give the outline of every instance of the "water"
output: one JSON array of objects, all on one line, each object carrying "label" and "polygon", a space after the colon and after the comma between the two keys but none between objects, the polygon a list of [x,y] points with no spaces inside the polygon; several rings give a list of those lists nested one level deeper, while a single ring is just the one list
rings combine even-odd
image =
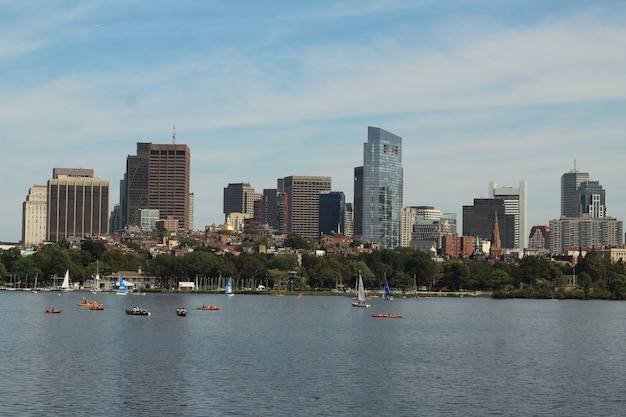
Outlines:
[{"label": "water", "polygon": [[[277,297],[254,295],[149,294],[145,296],[99,295],[105,311],[93,311],[76,305],[83,297],[93,298],[91,293],[59,293],[0,292],[0,366],[3,380],[0,389],[0,409],[3,416],[74,416],[80,413],[97,416],[622,416],[626,407],[626,303],[599,301],[503,300],[464,298],[373,300],[371,309],[354,309],[344,297]],[[151,317],[126,315],[124,310],[137,304],[152,311]],[[404,313],[404,319],[372,319],[372,313]],[[220,305],[221,311],[196,311],[202,304]],[[188,317],[178,317],[174,312],[178,306],[188,307]],[[62,314],[44,314],[45,306],[63,309]]]}]

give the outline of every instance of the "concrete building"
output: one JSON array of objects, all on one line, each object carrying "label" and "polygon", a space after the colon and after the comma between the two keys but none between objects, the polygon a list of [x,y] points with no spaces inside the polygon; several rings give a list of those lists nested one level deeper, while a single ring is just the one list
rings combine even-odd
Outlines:
[{"label": "concrete building", "polygon": [[618,246],[623,244],[623,222],[614,218],[609,217],[603,218],[594,218],[589,214],[584,214],[583,217],[575,218],[562,217],[561,219],[554,219],[549,222],[550,236],[550,252],[554,255],[562,255],[567,248],[581,248],[599,249],[608,246]]},{"label": "concrete building", "polygon": [[311,176],[291,176],[279,179],[278,178],[277,185],[278,190],[287,194],[288,202],[288,233],[296,233],[303,237],[310,238],[317,238],[319,235],[319,193],[331,192],[331,177]]},{"label": "concrete building", "polygon": [[402,138],[377,127],[368,127],[368,140],[364,145],[363,181],[362,196],[363,194],[362,240],[384,249],[391,249],[401,246],[401,216],[403,196],[402,142]]},{"label": "concrete building", "polygon": [[490,181],[488,186],[489,198],[500,198],[504,200],[505,208],[505,215],[514,215],[514,239],[513,248],[522,249],[527,247],[527,184],[523,181],[519,182],[519,187],[497,187],[496,182]]},{"label": "concrete building", "polygon": [[109,181],[93,177],[93,170],[89,169],[54,168],[52,179],[48,180],[47,187],[47,221],[46,228],[48,241],[55,242],[72,239],[80,239],[108,234],[109,196]]},{"label": "concrete building", "polygon": [[22,217],[22,244],[26,247],[40,244],[46,240],[47,210],[47,187],[44,185],[33,185],[29,190],[29,192],[23,204]]}]

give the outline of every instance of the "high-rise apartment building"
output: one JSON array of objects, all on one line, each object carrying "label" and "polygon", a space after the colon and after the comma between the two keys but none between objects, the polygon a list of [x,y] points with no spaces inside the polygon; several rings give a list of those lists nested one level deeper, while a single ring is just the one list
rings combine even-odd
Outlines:
[{"label": "high-rise apartment building", "polygon": [[363,183],[362,193],[363,197],[362,230],[362,240],[373,244],[385,249],[392,249],[401,245],[401,220],[403,183],[402,156],[402,138],[377,127],[368,127],[368,141],[364,144]]},{"label": "high-rise apartment building", "polygon": [[335,233],[343,234],[345,237],[345,196],[343,192],[334,192],[323,192],[319,194],[319,235],[323,234],[329,236]]},{"label": "high-rise apartment building", "polygon": [[288,233],[296,233],[303,237],[310,238],[317,238],[319,235],[319,194],[325,192],[331,191],[331,177],[311,176],[291,176],[283,178],[277,180],[277,188],[281,191],[287,194],[288,202]]},{"label": "high-rise apartment building", "polygon": [[123,184],[121,188],[120,197],[122,207],[121,216],[125,220],[123,226],[130,225],[139,226],[139,219],[134,218],[138,209],[152,209],[159,210],[161,219],[178,220],[180,229],[190,230],[190,150],[187,145],[174,143],[170,144],[156,144],[139,142],[137,146],[137,155],[128,155],[127,160],[127,166]]},{"label": "high-rise apartment building", "polygon": [[589,181],[589,173],[580,172],[575,169],[562,175],[561,180],[561,217],[580,217],[580,202],[578,192],[580,185],[584,182]]},{"label": "high-rise apartment building", "polygon": [[22,244],[26,247],[39,244],[45,241],[46,237],[47,197],[47,187],[44,185],[34,185],[29,189],[29,193],[23,205],[22,234]]},{"label": "high-rise apartment building", "polygon": [[518,187],[497,187],[495,182],[491,181],[488,186],[489,198],[500,198],[504,200],[505,208],[505,215],[514,215],[514,228],[513,232],[514,236],[513,248],[523,249],[527,247],[527,184],[523,181],[520,182]]},{"label": "high-rise apartment building", "polygon": [[246,215],[250,218],[254,218],[254,210],[255,202],[261,199],[262,194],[255,191],[256,190],[247,183],[241,182],[243,183],[229,183],[227,187],[224,188],[223,193],[224,197],[223,204],[223,211],[225,215],[225,219],[229,217],[231,213],[242,213]]},{"label": "high-rise apartment building", "polygon": [[109,181],[93,177],[93,169],[77,169],[55,168],[53,172],[53,178],[48,181],[47,188],[47,241],[57,242],[74,238],[84,238],[108,234],[109,195]]},{"label": "high-rise apartment building", "polygon": [[549,245],[551,253],[555,255],[564,253],[569,248],[579,248],[600,249],[605,246],[618,246],[623,244],[623,222],[614,218],[609,217],[603,218],[594,218],[589,214],[584,214],[583,217],[574,218],[572,217],[561,217],[561,219],[554,219],[549,222],[550,237]]}]

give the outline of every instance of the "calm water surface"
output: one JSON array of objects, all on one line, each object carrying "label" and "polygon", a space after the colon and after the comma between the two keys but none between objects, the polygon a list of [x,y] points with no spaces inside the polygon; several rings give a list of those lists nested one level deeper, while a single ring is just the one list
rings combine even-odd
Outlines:
[{"label": "calm water surface", "polygon": [[[0,409],[3,416],[154,416],[623,416],[626,409],[626,303],[597,301],[500,300],[465,298],[371,300],[372,309],[351,308],[350,299],[341,297],[277,297],[254,295],[149,294],[145,296],[98,295],[106,310],[97,312],[76,305],[83,297],[94,298],[89,292],[62,293],[0,292],[0,343],[2,379]],[[151,317],[128,316],[123,309],[140,305],[152,311]],[[374,319],[371,313],[402,313],[404,319]],[[220,305],[221,311],[196,311],[202,304]],[[177,317],[175,311],[178,306],[188,307],[188,317]],[[63,309],[62,314],[44,314],[45,306]]]}]

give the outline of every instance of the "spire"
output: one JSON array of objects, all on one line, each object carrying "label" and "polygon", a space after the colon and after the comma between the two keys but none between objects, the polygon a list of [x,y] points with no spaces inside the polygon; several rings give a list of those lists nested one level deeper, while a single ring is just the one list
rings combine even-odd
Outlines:
[{"label": "spire", "polygon": [[174,119],[173,134],[172,136],[173,140],[173,144],[176,144],[176,139],[175,122],[175,116]]},{"label": "spire", "polygon": [[492,239],[490,251],[490,255],[495,258],[499,258],[502,254],[502,250],[501,243],[498,220],[497,212],[495,212],[494,222],[492,235]]}]

